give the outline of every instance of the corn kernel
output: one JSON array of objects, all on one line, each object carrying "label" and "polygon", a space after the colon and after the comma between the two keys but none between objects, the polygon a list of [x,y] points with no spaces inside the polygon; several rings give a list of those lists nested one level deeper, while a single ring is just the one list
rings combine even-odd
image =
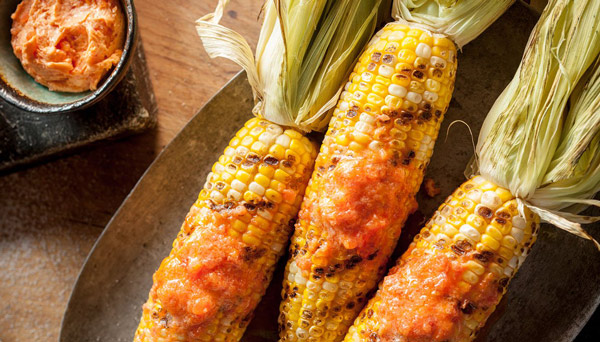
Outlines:
[{"label": "corn kernel", "polygon": [[391,80],[389,78],[378,75],[378,76],[375,77],[375,82],[379,84],[381,84],[385,86],[389,85],[391,82]]},{"label": "corn kernel", "polygon": [[251,245],[258,246],[261,244],[261,241],[256,237],[248,233],[245,233],[242,237],[242,241],[247,244]]},{"label": "corn kernel", "polygon": [[362,151],[360,150],[364,149],[364,146],[354,141],[349,144],[349,149],[355,152]]},{"label": "corn kernel", "polygon": [[405,87],[408,87],[411,81],[410,77],[409,76],[397,73],[397,74],[392,75],[392,79],[391,77],[392,83]]},{"label": "corn kernel", "polygon": [[471,271],[480,276],[484,274],[485,271],[485,267],[484,267],[476,261],[471,260],[466,263],[466,265],[467,269],[471,270]]},{"label": "corn kernel", "polygon": [[479,279],[477,275],[471,271],[469,270],[468,270],[463,273],[463,280],[472,285],[478,282]]},{"label": "corn kernel", "polygon": [[384,96],[386,92],[387,88],[388,87],[382,86],[384,85],[378,84],[377,83],[372,86],[372,91],[378,95],[380,96]]},{"label": "corn kernel", "polygon": [[489,235],[486,234],[482,236],[482,244],[489,249],[493,251],[495,251],[500,247],[500,243]]},{"label": "corn kernel", "polygon": [[271,166],[263,164],[262,163],[259,167],[259,172],[266,177],[271,178],[272,178],[273,175],[275,171],[275,169]]},{"label": "corn kernel", "polygon": [[[287,182],[289,177],[290,177],[288,173],[280,169],[276,169],[274,175],[274,179],[280,182]],[[247,183],[249,182],[244,182]],[[277,189],[276,187],[275,189]]]},{"label": "corn kernel", "polygon": [[250,149],[254,152],[260,155],[266,154],[267,150],[267,146],[263,143],[259,141],[257,141],[253,143]]},{"label": "corn kernel", "polygon": [[397,63],[395,67],[395,71],[398,73],[400,73],[409,76],[412,74],[413,68],[412,64],[404,63]]},{"label": "corn kernel", "polygon": [[[401,61],[411,65],[413,64],[417,56],[415,55],[417,54],[413,50],[409,49],[403,49],[399,51],[398,57],[399,61]],[[416,47],[416,43],[415,41],[415,45]]]},{"label": "corn kernel", "polygon": [[249,183],[251,179],[251,175],[245,171],[239,169],[235,176],[237,180],[238,180],[244,184],[249,184]]},{"label": "corn kernel", "polygon": [[236,231],[240,233],[244,233],[247,229],[247,224],[239,220],[235,220],[232,225],[232,228]]},{"label": "corn kernel", "polygon": [[266,198],[270,201],[274,203],[281,203],[282,199],[282,197],[280,193],[272,189],[267,189],[265,195]]},{"label": "corn kernel", "polygon": [[514,251],[505,247],[501,247],[498,251],[498,254],[507,261],[511,259],[513,257],[514,253]]},{"label": "corn kernel", "polygon": [[258,184],[265,188],[268,187],[271,181],[270,178],[267,177],[260,173],[255,176],[254,181]]},{"label": "corn kernel", "polygon": [[507,190],[503,188],[499,187],[495,190],[495,191],[498,196],[503,203],[513,198],[512,194]]},{"label": "corn kernel", "polygon": [[251,191],[246,191],[244,194],[243,199],[244,197],[244,201],[249,202],[254,202],[260,200],[260,196],[256,194]]}]

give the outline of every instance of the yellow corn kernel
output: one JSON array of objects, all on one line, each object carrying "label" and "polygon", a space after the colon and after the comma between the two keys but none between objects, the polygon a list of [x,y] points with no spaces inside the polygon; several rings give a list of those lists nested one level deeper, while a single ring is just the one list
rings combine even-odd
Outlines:
[{"label": "yellow corn kernel", "polygon": [[375,82],[379,84],[381,84],[385,86],[389,86],[390,83],[391,85],[391,80],[389,78],[378,75],[378,76],[375,77]]},{"label": "yellow corn kernel", "polygon": [[[414,53],[414,48],[410,49],[405,48],[399,51],[398,57],[399,61],[401,61],[406,63],[412,65],[417,57],[415,51]],[[416,48],[416,41],[415,43],[414,42]]]},{"label": "yellow corn kernel", "polygon": [[236,231],[240,233],[244,233],[247,229],[247,224],[239,220],[235,220],[232,225],[232,228]]},{"label": "yellow corn kernel", "polygon": [[412,64],[406,63],[399,63],[395,65],[395,72],[409,76],[411,75],[413,71],[413,67]]},{"label": "yellow corn kernel", "polygon": [[500,243],[495,239],[490,236],[491,235],[484,234],[482,237],[481,241],[483,241],[481,243],[490,250],[495,251],[500,247]]},{"label": "yellow corn kernel", "polygon": [[373,140],[369,135],[359,132],[356,131],[352,133],[352,136],[355,141],[363,145],[367,145],[369,143]]},{"label": "yellow corn kernel", "polygon": [[269,185],[271,181],[271,179],[260,173],[255,176],[254,181],[265,188],[267,188]]},{"label": "yellow corn kernel", "polygon": [[238,170],[235,176],[236,179],[245,184],[249,184],[251,179],[251,175],[247,172],[246,171]]},{"label": "yellow corn kernel", "polygon": [[399,73],[392,75],[392,79],[391,77],[392,83],[405,87],[408,87],[411,82],[410,76],[409,78],[408,76],[401,74],[400,75]]},{"label": "yellow corn kernel", "polygon": [[267,189],[265,195],[266,198],[270,201],[277,204],[282,202],[282,198],[281,194],[273,189]]},{"label": "yellow corn kernel", "polygon": [[380,96],[384,96],[387,92],[387,87],[384,86],[380,84],[374,84],[372,87],[372,91],[376,94]]},{"label": "yellow corn kernel", "polygon": [[[289,178],[290,177],[288,173],[280,169],[276,169],[274,175],[274,179],[280,182],[287,182]],[[245,182],[246,184],[248,183],[246,182]],[[276,189],[278,188],[273,188]]]},{"label": "yellow corn kernel", "polygon": [[247,233],[245,233],[242,237],[242,241],[247,244],[255,246],[259,246],[261,243],[261,242],[258,238],[251,234]]},{"label": "yellow corn kernel", "polygon": [[435,37],[433,43],[435,46],[444,47],[448,48],[453,46],[455,44],[447,38],[443,37]]},{"label": "yellow corn kernel", "polygon": [[503,188],[499,187],[495,190],[496,193],[500,198],[502,202],[506,202],[513,198],[512,194],[507,190]]},{"label": "yellow corn kernel", "polygon": [[266,177],[271,178],[273,177],[275,170],[272,166],[261,164],[259,167],[259,172]]}]

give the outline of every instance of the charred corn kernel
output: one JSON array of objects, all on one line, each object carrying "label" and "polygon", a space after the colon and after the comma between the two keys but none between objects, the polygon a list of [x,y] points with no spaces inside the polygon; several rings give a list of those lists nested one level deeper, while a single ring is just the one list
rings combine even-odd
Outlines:
[{"label": "charred corn kernel", "polygon": [[[413,320],[412,313],[419,312],[419,320],[448,325],[443,339],[451,341],[472,341],[501,299],[511,279],[528,253],[536,238],[535,228],[540,219],[526,208],[525,218],[516,210],[511,212],[508,208],[516,207],[517,201],[510,192],[478,176],[464,183],[438,210],[417,236],[397,264],[380,284],[380,288],[355,321],[345,338],[346,342],[377,340],[383,331],[399,340],[408,340],[415,338],[422,340],[434,340],[438,338],[411,325],[396,324],[398,319]],[[439,222],[446,222],[461,208],[466,198],[475,203],[492,222],[496,220],[516,223],[520,228],[515,228],[508,232],[503,232],[490,224],[484,232],[483,218],[475,214],[468,215],[457,232],[451,229],[440,228],[444,234],[435,233]],[[483,196],[472,196],[492,191],[501,198],[500,209],[494,212],[481,203]],[[427,284],[427,279],[448,279],[450,290],[438,293]],[[451,318],[438,310],[422,311],[427,307],[441,307],[448,303],[458,303],[458,310]],[[403,301],[395,301],[396,296],[403,296]],[[409,298],[420,298],[413,302]],[[490,205],[488,197],[485,204]],[[526,230],[523,235],[521,228]]]},{"label": "charred corn kernel", "polygon": [[[442,70],[434,84],[427,71],[434,67],[431,63],[431,51],[435,45],[432,33],[395,23],[386,26],[382,32],[364,52],[354,70],[361,77],[351,76],[339,101],[315,165],[315,169],[291,243],[291,257],[286,268],[279,320],[281,341],[340,341],[365,302],[366,296],[374,287],[398,236],[418,190],[450,98],[439,95],[443,90],[450,95],[453,78],[443,83],[445,75]],[[375,182],[368,182],[367,172],[360,173],[355,166],[347,165],[340,169],[340,164],[352,160],[360,164],[381,155],[387,156],[385,173],[401,169],[407,172],[403,180],[402,194],[393,205],[399,207],[399,218],[379,232],[386,236],[376,241],[385,241],[376,252],[368,253],[354,245],[354,241],[344,241],[348,246],[338,248],[341,244],[332,242],[336,235],[312,214],[322,202],[334,207],[326,210],[332,221],[345,213],[337,213],[335,200],[329,197],[333,191],[344,191],[335,181],[338,170],[349,178],[365,187],[374,186]],[[444,222],[440,227],[439,236],[446,236],[449,244],[453,240],[447,235],[457,236],[460,227]],[[446,69],[456,69],[456,61],[444,59]],[[468,215],[465,209],[458,214],[454,222],[466,219]],[[333,245],[334,251],[320,253],[318,249]],[[455,50],[454,44],[444,45],[444,50]],[[341,227],[334,225],[334,230],[339,231]],[[347,205],[352,209],[354,202]]]},{"label": "charred corn kernel", "polygon": [[[223,154],[214,165],[205,185],[188,215],[173,245],[173,249],[155,275],[155,280],[164,276],[164,267],[176,267],[180,273],[190,269],[176,262],[178,254],[185,250],[202,249],[197,251],[200,256],[215,253],[210,260],[220,260],[218,248],[211,249],[215,239],[229,247],[227,253],[233,252],[240,253],[244,261],[243,267],[253,274],[246,287],[224,291],[216,298],[203,297],[197,299],[203,303],[219,300],[234,302],[243,297],[246,301],[242,306],[231,305],[223,310],[217,309],[214,315],[207,315],[201,320],[190,311],[186,317],[177,317],[181,312],[170,312],[172,303],[165,305],[159,293],[153,289],[143,310],[142,317],[135,336],[135,342],[226,341],[238,341],[245,330],[250,315],[265,291],[277,260],[284,251],[284,244],[290,233],[289,221],[296,216],[304,190],[308,182],[317,151],[314,145],[297,131],[281,127],[254,117],[240,129]],[[207,239],[201,232],[215,227],[224,227]],[[234,280],[240,274],[225,274],[218,281]],[[290,163],[295,171],[289,174],[282,169],[284,163]],[[294,160],[283,159],[287,155],[299,156]],[[285,192],[288,200],[284,203],[280,192]],[[191,302],[184,307],[194,307],[195,303]],[[216,303],[214,307],[222,307]]]}]

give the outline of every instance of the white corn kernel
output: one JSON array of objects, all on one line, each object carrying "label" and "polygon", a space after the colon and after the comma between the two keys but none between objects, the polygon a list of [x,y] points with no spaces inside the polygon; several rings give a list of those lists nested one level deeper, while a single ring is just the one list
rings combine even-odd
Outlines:
[{"label": "white corn kernel", "polygon": [[481,204],[490,208],[495,211],[502,203],[502,201],[496,192],[492,191],[485,191],[482,196],[481,199]]},{"label": "white corn kernel", "polygon": [[265,191],[265,188],[259,184],[255,182],[251,182],[249,186],[249,190],[260,196],[264,195]]},{"label": "white corn kernel", "polygon": [[307,279],[302,276],[301,272],[297,272],[294,279],[296,283],[302,285],[306,284],[307,280]]},{"label": "white corn kernel", "polygon": [[231,183],[231,188],[236,190],[240,192],[244,191],[246,187],[246,184],[236,179],[234,179]]},{"label": "white corn kernel", "polygon": [[269,211],[262,209],[258,209],[257,212],[258,215],[266,219],[267,220],[271,221],[273,217],[271,213]]},{"label": "white corn kernel", "polygon": [[481,177],[483,176],[478,175],[478,176],[473,177],[471,181],[477,185],[479,185],[483,183],[484,181],[485,183],[485,178]]},{"label": "white corn kernel", "polygon": [[418,44],[415,51],[418,57],[419,56],[420,57],[429,59],[431,56],[431,47],[428,45],[424,43],[419,43],[421,44]]},{"label": "white corn kernel", "polygon": [[476,203],[480,201],[482,196],[482,191],[478,189],[473,189],[469,191],[468,191],[466,195],[468,199],[469,199],[475,202]]},{"label": "white corn kernel", "polygon": [[223,165],[219,163],[215,163],[214,168],[214,172],[219,173],[221,173],[225,171],[225,169]]},{"label": "white corn kernel", "polygon": [[282,134],[276,139],[276,143],[284,147],[284,148],[288,148],[290,144],[291,140],[292,139],[288,136],[284,134]]},{"label": "white corn kernel", "polygon": [[274,135],[279,135],[283,133],[283,129],[278,125],[274,124],[269,124],[271,125],[267,126],[267,132],[268,132]]},{"label": "white corn kernel", "polygon": [[346,101],[342,101],[339,106],[339,109],[342,111],[347,111],[349,108],[348,102]]},{"label": "white corn kernel", "polygon": [[362,122],[358,122],[355,127],[358,132],[362,132],[363,133],[368,134],[373,130],[373,126],[367,123],[360,121]]},{"label": "white corn kernel", "polygon": [[236,154],[241,157],[245,157],[249,150],[247,147],[243,146],[238,146],[236,149]]},{"label": "white corn kernel", "polygon": [[480,233],[473,227],[471,225],[465,224],[461,226],[459,231],[466,236],[476,242],[479,242],[481,237]]},{"label": "white corn kernel", "polygon": [[258,140],[267,146],[270,146],[276,139],[277,135],[271,133],[267,131],[268,132],[264,132],[259,136]]},{"label": "white corn kernel", "polygon": [[408,92],[406,96],[406,99],[417,104],[421,102],[422,98],[422,95],[418,93],[412,92]]},{"label": "white corn kernel", "polygon": [[212,191],[210,196],[212,200],[218,203],[222,202],[224,199],[224,197],[220,192],[216,191]]},{"label": "white corn kernel", "polygon": [[447,64],[445,59],[435,56],[433,56],[432,58],[431,56],[430,62],[432,66],[438,69],[444,69],[446,66]]},{"label": "white corn kernel", "polygon": [[399,41],[403,39],[406,35],[406,33],[402,31],[398,30],[396,31],[395,31],[388,37],[388,41]]},{"label": "white corn kernel", "polygon": [[437,93],[432,92],[428,91],[425,91],[423,94],[423,98],[429,102],[436,102],[438,99],[439,98]]},{"label": "white corn kernel", "polygon": [[375,123],[375,117],[367,113],[362,113],[360,116],[360,121],[362,121],[366,123],[371,125]]},{"label": "white corn kernel", "polygon": [[512,260],[509,260],[508,265],[509,266],[514,269],[516,268],[518,260],[518,258],[519,257],[515,256],[510,259]]},{"label": "white corn kernel", "polygon": [[242,199],[242,194],[239,192],[233,189],[230,189],[227,194],[227,197],[236,201],[238,201]]},{"label": "white corn kernel", "polygon": [[388,92],[392,95],[394,95],[398,97],[403,98],[405,97],[407,93],[407,89],[405,87],[398,85],[394,84],[390,84],[388,88]]},{"label": "white corn kernel", "polygon": [[234,148],[228,146],[225,150],[224,153],[224,155],[229,156],[233,156],[235,153],[235,149],[232,149]]},{"label": "white corn kernel", "polygon": [[379,70],[379,75],[383,76],[384,77],[390,77],[394,72],[394,68],[391,67],[386,65],[380,65]]},{"label": "white corn kernel", "polygon": [[513,237],[519,244],[523,242],[524,238],[524,234],[523,230],[516,228],[513,227],[511,230],[511,234]]},{"label": "white corn kernel", "polygon": [[514,216],[512,219],[512,223],[513,227],[521,229],[524,229],[526,226],[526,220],[521,216]]}]

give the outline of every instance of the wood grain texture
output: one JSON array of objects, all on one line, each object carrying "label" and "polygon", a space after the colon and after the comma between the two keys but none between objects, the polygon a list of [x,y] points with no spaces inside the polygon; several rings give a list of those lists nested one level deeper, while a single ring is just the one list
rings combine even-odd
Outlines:
[{"label": "wood grain texture", "polygon": [[[84,260],[97,237],[136,182],[155,157],[207,100],[239,70],[238,66],[226,60],[211,60],[204,51],[194,29],[194,21],[214,8],[217,0],[175,0],[171,1],[146,0],[136,2],[140,30],[148,62],[153,87],[159,107],[157,128],[134,137],[86,149],[70,156],[0,177],[0,313],[0,341],[57,341],[62,316],[74,281]],[[229,9],[222,22],[246,36],[251,46],[256,45],[260,23],[257,19],[262,0],[232,0]]]}]

